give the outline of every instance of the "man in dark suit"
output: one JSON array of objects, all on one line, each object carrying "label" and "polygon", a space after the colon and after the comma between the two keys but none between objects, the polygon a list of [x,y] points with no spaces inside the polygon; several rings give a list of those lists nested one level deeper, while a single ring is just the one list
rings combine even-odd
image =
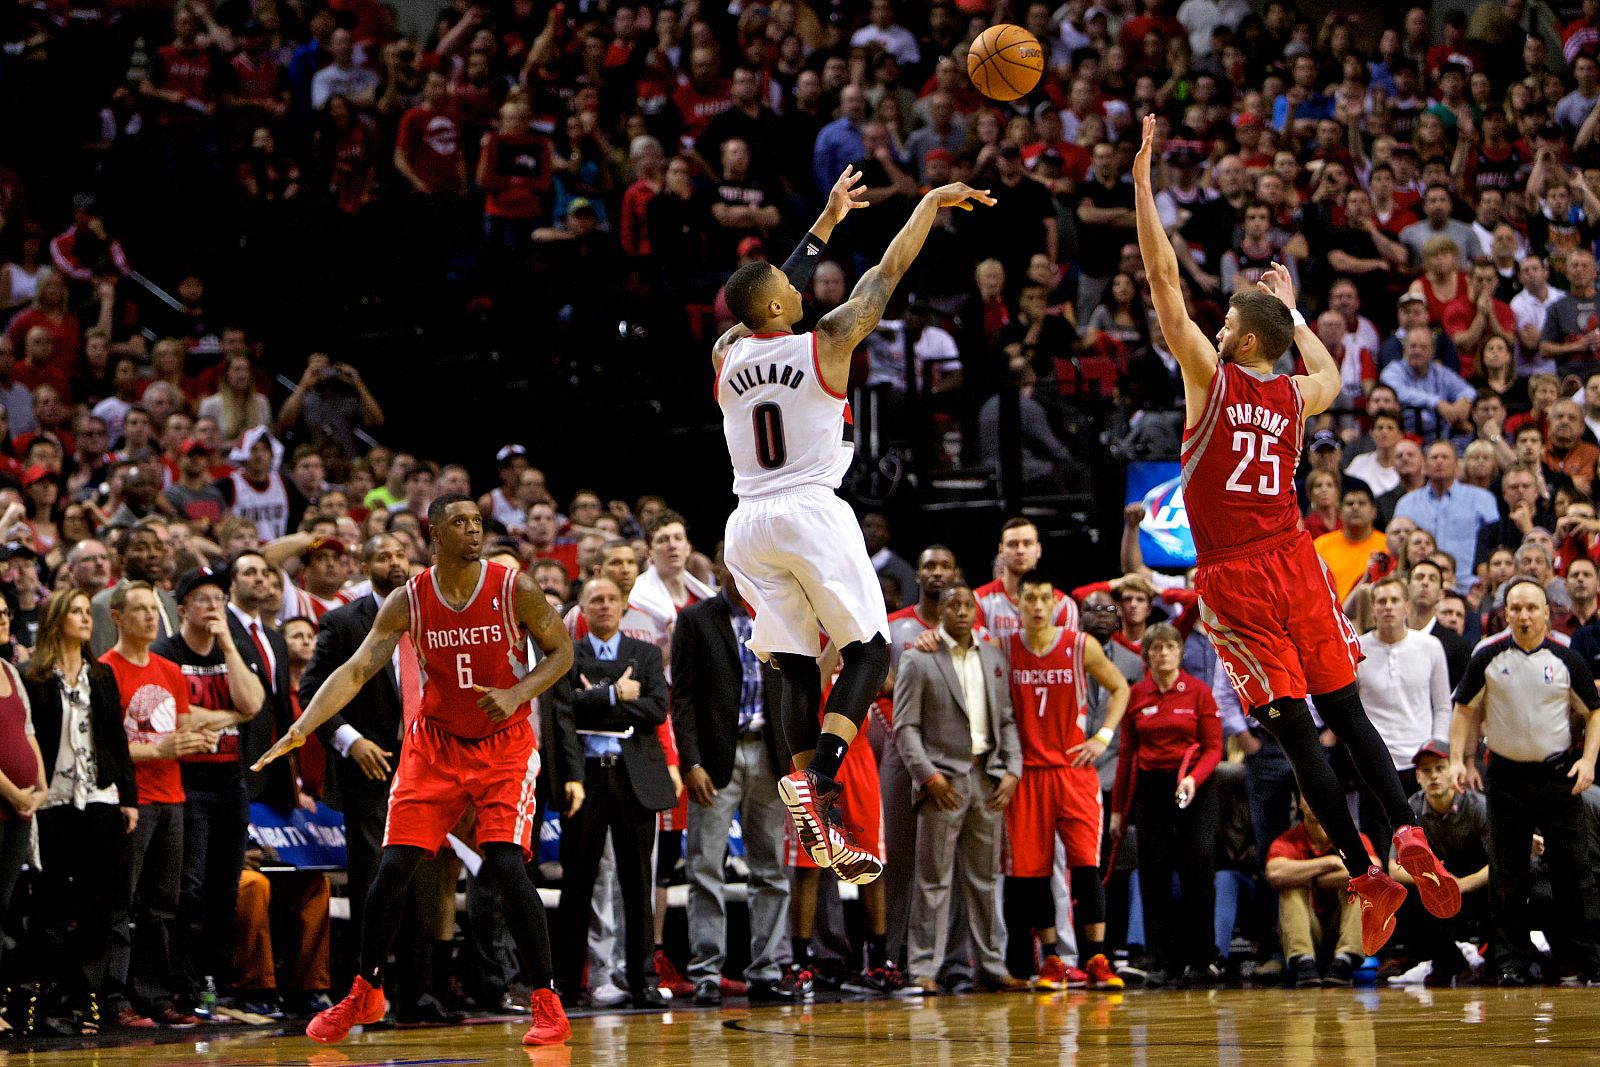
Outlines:
[{"label": "man in dark suit", "polygon": [[653,934],[651,855],[657,812],[673,807],[677,798],[655,730],[667,717],[668,691],[660,649],[620,633],[624,602],[618,585],[605,577],[586,582],[578,603],[590,632],[576,643],[571,678],[575,724],[582,735],[585,759],[581,770],[586,799],[575,815],[563,817],[561,852],[563,875],[561,906],[556,931],[557,986],[566,1001],[575,1001],[579,994],[594,884],[608,830],[611,835],[624,906],[626,968],[634,1007],[665,1009],[647,947]]},{"label": "man in dark suit", "polygon": [[680,611],[673,637],[673,726],[690,801],[686,859],[689,885],[688,914],[691,957],[687,976],[695,985],[695,1004],[720,1004],[722,997],[722,969],[726,952],[726,911],[723,897],[725,853],[732,818],[737,811],[749,870],[750,964],[744,971],[752,1000],[793,999],[778,986],[783,973],[780,961],[787,933],[790,887],[782,856],[787,812],[777,794],[777,778],[782,774],[775,729],[766,709],[762,663],[744,643],[751,635],[752,620],[736,593],[719,542],[712,566],[722,593]]},{"label": "man in dark suit", "polygon": [[[351,909],[350,930],[361,930],[361,911],[379,858],[394,764],[400,747],[404,720],[397,665],[376,674],[349,705],[318,729],[317,736],[330,755],[330,804],[344,813],[347,849],[348,895]],[[403,544],[393,537],[382,533],[368,540],[362,548],[363,570],[372,585],[372,593],[322,616],[315,649],[299,686],[300,705],[307,706],[332,672],[349,659],[369,633],[382,601],[408,578],[408,562]]]},{"label": "man in dark suit", "polygon": [[284,811],[292,810],[299,798],[293,760],[259,773],[249,770],[251,764],[273,744],[295,718],[290,695],[290,668],[287,644],[262,613],[268,599],[271,566],[259,552],[249,551],[239,553],[229,565],[230,596],[227,621],[235,644],[245,662],[266,689],[262,712],[240,727],[240,750],[249,801],[262,801]]},{"label": "man in dark suit", "polygon": [[1460,682],[1465,673],[1473,646],[1461,635],[1440,624],[1436,616],[1437,606],[1444,593],[1443,570],[1433,560],[1418,560],[1412,567],[1408,582],[1409,606],[1408,627],[1434,636],[1443,647],[1446,659],[1448,682],[1452,689]]}]

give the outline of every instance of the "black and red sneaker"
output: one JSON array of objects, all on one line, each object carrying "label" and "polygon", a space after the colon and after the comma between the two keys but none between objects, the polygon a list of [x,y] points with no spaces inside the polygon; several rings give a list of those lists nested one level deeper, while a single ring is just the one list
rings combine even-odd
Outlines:
[{"label": "black and red sneaker", "polygon": [[1438,918],[1448,918],[1457,914],[1461,908],[1462,898],[1460,888],[1454,876],[1447,872],[1434,853],[1421,826],[1408,824],[1395,832],[1393,839],[1398,861],[1412,878],[1425,909]]},{"label": "black and red sneaker", "polygon": [[358,976],[353,981],[350,993],[340,1002],[316,1015],[306,1029],[307,1036],[320,1043],[333,1044],[343,1040],[352,1028],[359,1025],[369,1025],[383,1019],[386,1009],[386,1001],[382,988],[371,986],[364,977]]},{"label": "black and red sneaker", "polygon": [[779,779],[778,786],[779,795],[787,809],[795,828],[797,841],[819,868],[828,869],[834,866],[834,855],[829,833],[827,814],[837,800],[840,790],[838,783],[823,778],[808,770],[799,770]]}]

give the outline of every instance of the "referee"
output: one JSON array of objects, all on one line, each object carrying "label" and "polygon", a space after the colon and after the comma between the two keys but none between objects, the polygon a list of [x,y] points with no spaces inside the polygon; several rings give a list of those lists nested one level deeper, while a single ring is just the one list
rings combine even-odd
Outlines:
[{"label": "referee", "polygon": [[[1493,904],[1490,937],[1500,986],[1526,986],[1536,978],[1530,966],[1536,957],[1529,936],[1530,853],[1535,826],[1541,830],[1558,915],[1565,915],[1562,941],[1568,945],[1581,983],[1600,983],[1600,954],[1591,929],[1597,913],[1595,876],[1588,859],[1588,835],[1581,793],[1593,783],[1600,742],[1600,693],[1583,658],[1550,638],[1549,606],[1540,584],[1522,577],[1509,583],[1505,601],[1510,630],[1480,644],[1455,695],[1449,770],[1458,788],[1465,788],[1467,773],[1463,761],[1480,718],[1489,753],[1486,781],[1488,803],[1490,895]],[[1572,711],[1587,717],[1582,755],[1572,752]]]}]

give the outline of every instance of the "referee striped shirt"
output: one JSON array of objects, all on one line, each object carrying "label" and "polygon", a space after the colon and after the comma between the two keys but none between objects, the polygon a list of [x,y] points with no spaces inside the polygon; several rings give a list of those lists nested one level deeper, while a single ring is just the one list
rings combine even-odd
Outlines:
[{"label": "referee striped shirt", "polygon": [[1548,637],[1532,651],[1520,647],[1509,630],[1479,643],[1455,695],[1455,703],[1482,709],[1484,737],[1491,752],[1512,761],[1538,763],[1568,751],[1574,743],[1570,717],[1600,708],[1600,695],[1588,666],[1571,648]]}]

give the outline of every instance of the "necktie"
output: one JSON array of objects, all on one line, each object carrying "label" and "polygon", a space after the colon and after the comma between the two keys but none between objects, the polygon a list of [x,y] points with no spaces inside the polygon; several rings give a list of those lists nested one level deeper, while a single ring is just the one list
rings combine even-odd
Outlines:
[{"label": "necktie", "polygon": [[404,727],[408,729],[420,710],[422,701],[420,664],[409,633],[401,635],[399,646],[399,675]]},{"label": "necktie", "polygon": [[275,674],[273,661],[261,636],[259,624],[252,621],[250,628],[250,635],[263,665],[267,687],[269,691],[275,693]]}]

